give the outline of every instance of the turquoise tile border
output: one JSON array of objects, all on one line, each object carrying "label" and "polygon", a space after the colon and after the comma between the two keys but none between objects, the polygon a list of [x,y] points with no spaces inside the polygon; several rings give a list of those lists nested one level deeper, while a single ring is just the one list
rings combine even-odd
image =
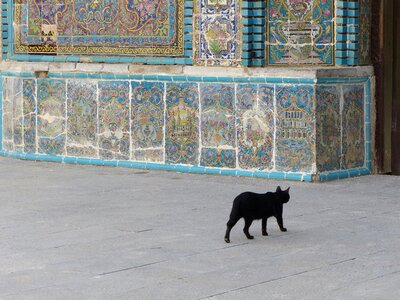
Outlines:
[{"label": "turquoise tile border", "polygon": [[298,181],[306,181],[311,182],[312,180],[311,174],[297,173],[273,172],[268,172],[224,169],[195,166],[163,164],[147,162],[121,161],[115,160],[111,161],[96,159],[72,157],[37,154],[26,154],[15,152],[8,152],[1,149],[0,155],[13,158],[25,160],[40,161],[54,162],[70,164],[93,165],[103,166],[135,168],[139,169],[158,170],[170,171],[188,173],[198,173],[212,175],[219,175],[232,176],[277,179],[282,179]]},{"label": "turquoise tile border", "polygon": [[317,174],[273,171],[253,171],[237,169],[228,169],[205,167],[190,165],[181,165],[145,162],[115,160],[109,161],[96,158],[85,158],[39,154],[8,152],[3,149],[2,144],[2,80],[4,76],[31,78],[35,77],[35,72],[16,72],[8,71],[0,73],[0,155],[28,160],[58,162],[74,164],[109,166],[116,166],[134,168],[162,170],[170,171],[194,173],[226,175],[231,176],[241,176],[258,178],[303,181],[324,181],[351,177],[370,174],[372,169],[371,140],[370,133],[371,135],[371,79],[367,77],[343,78],[268,78],[263,77],[195,76],[173,75],[144,74],[113,74],[79,73],[71,73],[49,72],[48,75],[51,78],[77,78],[117,80],[158,81],[168,82],[183,81],[183,82],[190,81],[199,83],[204,82],[256,83],[283,84],[297,85],[302,84],[340,84],[365,83],[365,118],[366,134],[365,143],[366,159],[364,167],[355,169],[331,171]]}]

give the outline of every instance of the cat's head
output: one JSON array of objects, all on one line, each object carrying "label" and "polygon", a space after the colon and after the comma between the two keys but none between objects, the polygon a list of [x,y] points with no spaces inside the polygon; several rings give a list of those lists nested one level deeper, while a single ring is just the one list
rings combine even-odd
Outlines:
[{"label": "cat's head", "polygon": [[279,185],[276,190],[277,195],[278,193],[279,199],[283,202],[281,203],[286,203],[288,202],[290,198],[290,194],[289,193],[290,187],[289,187],[285,190],[281,190],[281,188]]}]

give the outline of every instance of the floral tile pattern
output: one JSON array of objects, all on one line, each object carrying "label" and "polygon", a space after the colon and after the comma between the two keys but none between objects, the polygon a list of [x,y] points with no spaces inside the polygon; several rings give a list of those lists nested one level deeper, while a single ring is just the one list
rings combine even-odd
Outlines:
[{"label": "floral tile pattern", "polygon": [[129,81],[102,81],[98,83],[99,95],[99,106],[98,110],[99,120],[99,153],[101,158],[108,160],[114,159],[125,160],[129,159],[130,153],[130,134],[129,125],[130,121],[129,96]]},{"label": "floral tile pattern", "polygon": [[73,0],[69,1],[61,0],[17,0],[14,5],[15,27],[15,53],[71,53],[94,54],[135,54],[148,55],[152,54],[173,55],[182,55],[184,46],[183,42],[184,10],[184,0],[159,0],[149,1],[125,0],[89,1]]},{"label": "floral tile pattern", "polygon": [[274,90],[274,86],[251,84],[240,84],[237,88],[237,102],[238,148],[238,161],[240,168],[247,169],[258,169],[262,170],[271,168],[273,142],[274,120],[273,106]]},{"label": "floral tile pattern", "polygon": [[37,126],[38,152],[45,154],[55,154],[59,155],[65,153],[66,121],[65,115],[66,105],[66,84],[65,80],[39,78],[37,82]]},{"label": "floral tile pattern", "polygon": [[67,86],[68,90],[67,107],[67,117],[67,155],[71,156],[86,157],[98,157],[97,140],[97,85],[92,82],[69,80]]},{"label": "floral tile pattern", "polygon": [[204,166],[234,168],[236,165],[235,136],[235,89],[233,84],[200,84],[200,100],[202,109],[201,120],[201,127],[202,141],[201,160],[200,164]]},{"label": "floral tile pattern", "polygon": [[342,122],[343,130],[343,156],[342,167],[346,169],[364,166],[365,156],[364,135],[365,137],[364,128],[364,85],[356,85],[354,86],[344,86],[343,89],[344,100],[343,107],[343,118]]},{"label": "floral tile pattern", "polygon": [[311,171],[313,163],[315,160],[315,135],[314,131],[315,125],[315,118],[313,110],[314,98],[314,91],[312,86],[293,85],[295,86],[277,86],[276,94],[277,110],[276,139],[276,167],[281,170],[294,172]]},{"label": "floral tile pattern", "polygon": [[28,153],[32,153],[36,152],[36,80],[32,79],[23,79],[23,97],[24,131],[24,152]]},{"label": "floral tile pattern", "polygon": [[165,148],[166,156],[165,160],[167,163],[182,164],[187,164],[198,165],[199,161],[199,116],[198,107],[199,101],[198,88],[197,84],[187,83],[168,83],[166,90],[166,105],[167,109],[166,114],[166,143]]},{"label": "floral tile pattern", "polygon": [[200,89],[202,113],[201,118],[202,146],[205,147],[235,146],[235,119],[234,114],[235,90],[233,84],[201,84]]},{"label": "floral tile pattern", "polygon": [[240,0],[197,0],[194,4],[195,8],[194,29],[194,60],[196,65],[209,65],[236,66],[240,65],[241,59],[241,43],[242,35],[241,31]]},{"label": "floral tile pattern", "polygon": [[254,171],[280,173],[328,174],[332,171],[365,167],[365,161],[370,158],[366,146],[369,140],[366,108],[368,104],[367,82],[359,82],[303,84],[281,83],[263,83],[258,79],[251,82],[198,82],[129,80],[63,79],[2,76],[2,150],[7,152],[40,154],[81,158],[99,158],[103,160],[120,160],[241,170],[250,175]]},{"label": "floral tile pattern", "polygon": [[341,155],[341,125],[340,102],[340,89],[335,86],[319,86],[316,90],[316,135],[317,167],[318,171],[323,171],[336,170],[340,169]]},{"label": "floral tile pattern", "polygon": [[237,167],[236,166],[236,151],[234,150],[228,149],[206,148],[202,148],[201,153],[201,160],[200,164],[203,166],[210,167],[233,168]]},{"label": "floral tile pattern", "polygon": [[131,85],[132,89],[131,112],[132,156],[135,160],[144,161],[154,161],[158,162],[163,160],[164,120],[164,83],[160,82],[132,82]]},{"label": "floral tile pattern", "polygon": [[268,29],[267,42],[268,48],[267,52],[268,62],[271,65],[283,65],[287,64],[294,65],[312,64],[325,65],[333,64],[333,0],[268,0],[268,12],[267,25]]}]

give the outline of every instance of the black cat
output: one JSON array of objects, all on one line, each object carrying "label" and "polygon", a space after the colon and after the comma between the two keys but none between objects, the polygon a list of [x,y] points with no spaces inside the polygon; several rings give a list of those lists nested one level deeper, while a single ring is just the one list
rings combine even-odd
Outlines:
[{"label": "black cat", "polygon": [[225,236],[225,242],[230,243],[230,231],[242,216],[245,220],[244,233],[249,240],[255,238],[249,234],[249,229],[254,219],[262,219],[262,233],[264,236],[268,235],[267,230],[267,219],[273,216],[276,218],[281,231],[285,232],[287,230],[283,225],[282,213],[283,211],[283,204],[288,202],[290,198],[289,191],[290,187],[286,190],[282,191],[279,185],[275,192],[268,192],[264,194],[259,194],[251,192],[243,192],[234,199],[229,221],[227,223],[227,228]]}]

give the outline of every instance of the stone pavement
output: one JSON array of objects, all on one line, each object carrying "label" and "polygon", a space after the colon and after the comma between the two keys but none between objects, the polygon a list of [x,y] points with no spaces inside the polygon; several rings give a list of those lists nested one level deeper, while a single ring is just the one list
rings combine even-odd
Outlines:
[{"label": "stone pavement", "polygon": [[[251,299],[400,299],[400,177],[388,176],[369,176],[320,184],[139,170],[133,169],[70,165],[25,161],[0,157],[0,299]],[[291,200],[284,208],[284,223],[289,232],[280,232],[275,220],[269,219],[269,237],[262,237],[260,221],[253,223],[250,232],[256,236],[254,240],[246,240],[242,231],[243,221],[239,222],[231,232],[231,245],[224,242],[224,233],[233,198],[239,193],[248,190],[258,192],[275,189],[277,185],[291,186]]]}]

